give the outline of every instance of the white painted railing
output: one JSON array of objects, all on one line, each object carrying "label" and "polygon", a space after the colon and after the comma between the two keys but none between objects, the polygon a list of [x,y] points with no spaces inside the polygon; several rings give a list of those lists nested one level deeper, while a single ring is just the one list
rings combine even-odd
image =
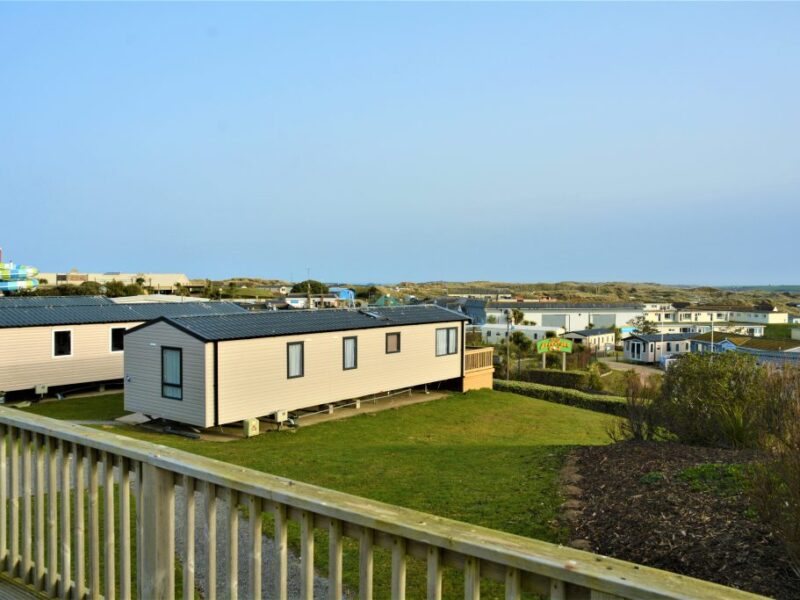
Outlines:
[{"label": "white painted railing", "polygon": [[[520,599],[528,590],[553,600],[579,598],[595,600],[619,598],[666,599],[686,598],[743,600],[757,596],[661,571],[389,505],[281,478],[122,436],[0,407],[0,569],[53,598],[129,598],[135,595],[146,600],[173,598],[176,587],[176,490],[183,492],[182,519],[184,554],[180,565],[184,598],[193,598],[200,572],[205,580],[205,599],[214,600],[217,588],[218,549],[226,546],[226,596],[237,600],[241,561],[251,599],[262,595],[262,515],[272,515],[271,598],[288,598],[288,528],[290,520],[299,524],[300,598],[311,600],[314,588],[314,530],[328,532],[328,591],[330,599],[342,599],[343,543],[349,537],[358,543],[359,584],[351,593],[365,600],[373,597],[373,560],[375,548],[387,548],[391,554],[391,598],[405,599],[408,560],[420,559],[427,564],[427,599],[441,599],[443,569],[449,566],[463,573],[465,598],[474,600],[480,597],[482,582],[499,581],[508,600]],[[245,556],[238,556],[239,517],[246,518],[250,544]],[[203,565],[195,564],[195,531],[208,531]],[[224,504],[228,526],[225,539],[217,539],[217,515]],[[204,511],[196,510],[194,489],[203,493]],[[237,508],[247,506],[246,517]]]}]

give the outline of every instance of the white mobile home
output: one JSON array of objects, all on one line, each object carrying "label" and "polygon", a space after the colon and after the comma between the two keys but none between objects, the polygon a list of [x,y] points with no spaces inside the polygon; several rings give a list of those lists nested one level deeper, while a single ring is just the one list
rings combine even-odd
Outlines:
[{"label": "white mobile home", "polygon": [[645,363],[655,363],[660,361],[663,356],[675,356],[691,352],[691,339],[697,334],[689,333],[674,333],[672,334],[635,334],[623,340],[624,358],[629,361]]},{"label": "white mobile home", "polygon": [[178,316],[197,314],[237,313],[246,312],[235,304],[214,302],[207,303],[118,305],[103,297],[68,296],[62,297],[30,296],[30,297],[0,297],[0,391],[9,392],[38,389],[43,392],[52,388],[117,381],[123,378],[124,332],[146,321],[167,315]]},{"label": "white mobile home", "polygon": [[615,331],[612,329],[596,329],[588,329],[568,332],[563,336],[567,339],[570,339],[586,348],[593,350],[606,351],[614,349],[615,343]]},{"label": "white mobile home", "polygon": [[632,320],[643,315],[643,305],[633,304],[585,303],[537,302],[515,302],[492,302],[487,304],[486,309],[487,318],[492,317],[496,323],[505,323],[508,317],[507,311],[519,310],[524,314],[523,321],[535,326],[558,327],[571,331],[593,328],[627,327]]},{"label": "white mobile home", "polygon": [[[464,326],[468,319],[462,315],[433,305],[360,310],[272,311],[234,315],[158,319],[126,333],[125,380],[125,409],[203,428],[427,384],[443,382],[466,386],[464,336]],[[487,376],[479,387],[491,387],[492,359],[479,370]]]},{"label": "white mobile home", "polygon": [[483,341],[492,344],[497,344],[503,342],[507,337],[515,332],[520,332],[533,341],[537,341],[545,338],[549,336],[556,337],[564,334],[564,329],[559,327],[540,327],[525,325],[511,325],[509,329],[508,324],[482,324],[479,329]]}]

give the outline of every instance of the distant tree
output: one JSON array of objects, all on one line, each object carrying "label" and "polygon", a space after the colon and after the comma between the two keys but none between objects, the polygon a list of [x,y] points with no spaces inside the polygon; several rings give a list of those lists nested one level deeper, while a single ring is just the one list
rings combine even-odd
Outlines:
[{"label": "distant tree", "polygon": [[489,315],[486,320],[486,323],[489,324],[496,324],[497,322],[497,317],[493,315]]},{"label": "distant tree", "polygon": [[327,286],[320,282],[315,280],[306,280],[293,285],[291,289],[291,293],[306,293],[310,283],[310,290],[312,294],[327,294],[329,290]]},{"label": "distant tree", "polygon": [[112,297],[119,297],[125,295],[125,284],[120,281],[114,280],[106,283],[105,286],[105,295]]},{"label": "distant tree", "polygon": [[511,312],[512,322],[515,324],[520,324],[524,319],[524,311],[514,308]]},{"label": "distant tree", "polygon": [[140,284],[135,283],[125,285],[123,291],[125,296],[134,296],[143,294],[143,290]]},{"label": "distant tree", "polygon": [[136,284],[143,288],[146,282],[145,278],[141,277],[137,277],[135,281]]},{"label": "distant tree", "polygon": [[651,334],[658,333],[658,330],[653,322],[648,320],[643,316],[639,316],[641,317],[637,317],[630,322],[636,332],[640,334]]},{"label": "distant tree", "polygon": [[70,285],[60,286],[60,290],[62,289],[71,288],[71,292],[66,295],[99,295],[103,292],[99,283],[92,281],[85,281],[78,286]]}]

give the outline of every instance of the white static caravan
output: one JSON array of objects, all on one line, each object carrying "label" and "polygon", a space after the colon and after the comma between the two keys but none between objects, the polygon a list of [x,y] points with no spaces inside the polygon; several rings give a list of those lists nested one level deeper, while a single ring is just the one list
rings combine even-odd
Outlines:
[{"label": "white static caravan", "polygon": [[0,297],[0,392],[17,392],[38,389],[42,394],[56,387],[66,391],[90,385],[123,380],[124,332],[149,320],[168,315],[177,316],[200,314],[243,313],[243,309],[234,304],[217,302],[176,304],[118,305],[101,296],[68,296],[62,297],[34,296]]},{"label": "white static caravan", "polygon": [[464,380],[464,326],[468,317],[436,306],[405,306],[389,308],[372,308],[368,311],[337,309],[314,311],[271,311],[234,315],[159,319],[129,331],[125,337],[125,410],[201,427],[208,427],[422,385]]}]

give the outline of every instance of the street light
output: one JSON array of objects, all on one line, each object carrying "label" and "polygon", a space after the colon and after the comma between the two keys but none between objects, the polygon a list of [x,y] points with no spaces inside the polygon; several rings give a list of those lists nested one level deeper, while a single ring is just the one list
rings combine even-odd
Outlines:
[{"label": "street light", "polygon": [[510,322],[512,311],[508,307],[505,312],[507,324],[506,347],[506,380],[510,380],[510,338],[511,320]]}]

